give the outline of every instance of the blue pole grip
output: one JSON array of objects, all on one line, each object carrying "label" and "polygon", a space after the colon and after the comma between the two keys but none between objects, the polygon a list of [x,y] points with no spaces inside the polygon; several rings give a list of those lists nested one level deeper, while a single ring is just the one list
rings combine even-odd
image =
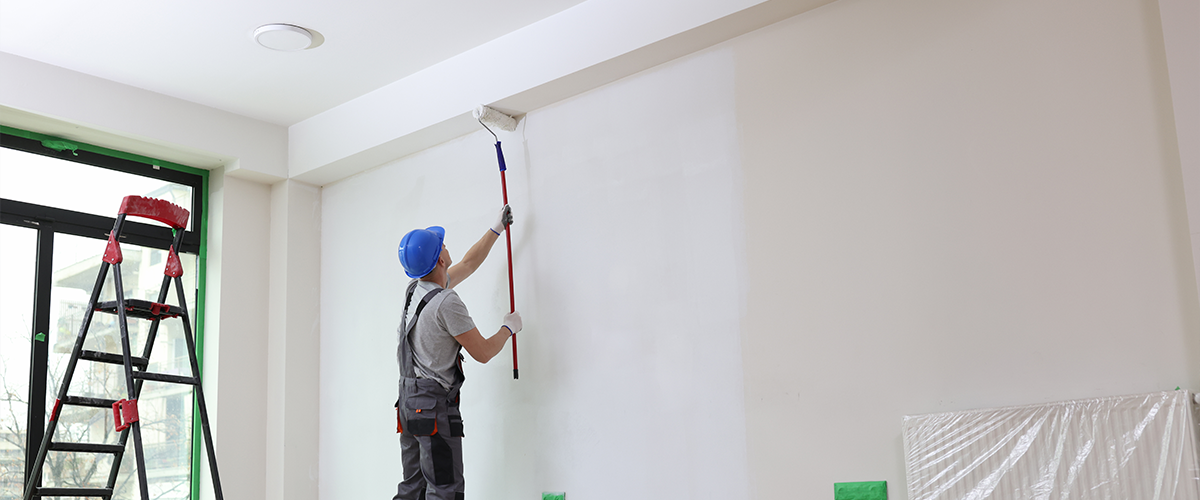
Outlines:
[{"label": "blue pole grip", "polygon": [[498,140],[495,144],[498,160],[499,166],[499,170],[502,172],[506,171],[506,165],[501,146],[501,142]]}]

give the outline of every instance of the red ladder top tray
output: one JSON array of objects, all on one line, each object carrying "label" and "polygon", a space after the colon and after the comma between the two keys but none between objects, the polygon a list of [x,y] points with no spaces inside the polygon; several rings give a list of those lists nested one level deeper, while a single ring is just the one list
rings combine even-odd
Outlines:
[{"label": "red ladder top tray", "polygon": [[189,217],[188,210],[163,200],[138,196],[127,196],[123,200],[118,214],[137,216],[152,219],[167,224],[173,228],[180,229],[185,228]]}]

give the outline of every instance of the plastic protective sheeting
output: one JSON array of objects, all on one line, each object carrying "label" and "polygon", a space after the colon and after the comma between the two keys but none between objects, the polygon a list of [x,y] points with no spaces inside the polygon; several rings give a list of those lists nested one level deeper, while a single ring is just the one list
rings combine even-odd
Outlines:
[{"label": "plastic protective sheeting", "polygon": [[907,483],[910,500],[989,499],[1081,500],[1200,500],[1200,459],[1197,442],[1197,405],[1191,391],[1175,391],[1149,394],[904,417],[903,425]]}]

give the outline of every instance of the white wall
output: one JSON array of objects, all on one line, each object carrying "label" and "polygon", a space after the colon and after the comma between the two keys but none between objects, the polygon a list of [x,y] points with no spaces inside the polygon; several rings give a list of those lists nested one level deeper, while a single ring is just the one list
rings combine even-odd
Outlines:
[{"label": "white wall", "polygon": [[266,499],[308,500],[317,498],[318,373],[320,333],[319,326],[320,262],[320,189],[291,179],[272,185],[270,191],[270,261],[269,320],[266,359]]},{"label": "white wall", "polygon": [[[508,350],[486,367],[469,361],[466,400],[468,495],[501,499],[533,498],[542,490],[565,490],[574,498],[828,498],[834,482],[888,480],[891,498],[905,498],[899,419],[908,414],[1200,386],[1200,320],[1157,2],[995,2],[843,0],[528,115],[523,130],[505,137],[514,203],[517,300],[529,331],[520,336],[522,380],[509,380]],[[490,222],[498,197],[489,136],[482,131],[325,187],[322,236],[321,497],[384,497],[400,477],[393,428],[395,334],[404,278],[394,256],[396,241],[409,228],[445,224],[451,253],[458,258]],[[483,331],[494,330],[506,305],[503,249],[498,246],[479,273],[459,289]]]},{"label": "white wall", "polygon": [[[268,309],[270,238],[270,187],[226,175],[219,170],[210,180],[210,219],[205,332],[204,385],[223,494],[230,498],[265,498],[268,452],[265,439],[267,432],[267,383]],[[207,465],[202,468],[201,498],[213,498],[212,482]],[[202,451],[201,459],[207,463],[208,456]]]},{"label": "white wall", "polygon": [[[536,498],[543,491],[566,491],[574,498],[747,498],[738,323],[744,260],[731,50],[722,50],[689,58],[528,115],[523,132],[505,135],[511,201],[517,214],[513,235],[517,308],[524,314],[526,331],[518,336],[522,379],[511,380],[511,353],[506,349],[486,366],[469,360],[463,398],[468,494],[475,498]],[[444,224],[450,253],[457,259],[490,225],[502,198],[490,135],[482,131],[327,187],[323,191],[321,497],[385,497],[400,478],[392,405],[396,393],[395,334],[405,279],[396,258],[396,244],[407,229]],[[458,288],[482,332],[495,332],[507,307],[505,252],[501,241],[478,273]]]}]

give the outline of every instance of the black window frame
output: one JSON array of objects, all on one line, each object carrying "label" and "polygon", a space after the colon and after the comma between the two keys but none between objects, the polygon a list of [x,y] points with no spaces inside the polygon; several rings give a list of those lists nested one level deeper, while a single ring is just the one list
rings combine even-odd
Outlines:
[{"label": "black window frame", "polygon": [[[203,177],[198,175],[80,149],[75,151],[67,150],[57,151],[43,145],[41,141],[0,132],[0,147],[6,148],[185,185],[192,187],[191,207],[187,207],[191,213],[192,229],[185,231],[179,252],[199,254],[201,239],[198,231],[203,214]],[[47,224],[53,226],[57,232],[92,238],[106,239],[114,224],[116,207],[113,218],[13,200],[0,199],[0,223],[35,228],[40,228]],[[121,241],[152,248],[169,249],[172,241],[172,233],[170,228],[129,220],[124,229]]]},{"label": "black window frame", "polygon": [[[115,223],[117,206],[113,207],[113,218],[14,200],[0,198],[0,224],[31,228],[37,231],[37,255],[35,279],[35,296],[31,336],[31,354],[26,436],[25,482],[28,482],[45,430],[49,348],[46,342],[35,341],[37,333],[50,331],[50,319],[54,236],[58,233],[106,240]],[[203,257],[202,244],[203,217],[206,180],[204,176],[150,163],[108,155],[83,148],[57,150],[49,147],[38,139],[0,132],[0,147],[184,185],[192,187],[190,207],[186,207],[191,214],[190,229],[185,230],[178,252]],[[146,247],[168,250],[173,242],[172,228],[149,224],[128,218],[122,228],[121,242]],[[196,492],[195,436],[196,418],[191,416],[193,459],[190,490]],[[192,304],[193,320],[199,321],[200,304]],[[200,343],[201,329],[197,326],[196,334]],[[197,301],[203,300],[197,292]]]}]

